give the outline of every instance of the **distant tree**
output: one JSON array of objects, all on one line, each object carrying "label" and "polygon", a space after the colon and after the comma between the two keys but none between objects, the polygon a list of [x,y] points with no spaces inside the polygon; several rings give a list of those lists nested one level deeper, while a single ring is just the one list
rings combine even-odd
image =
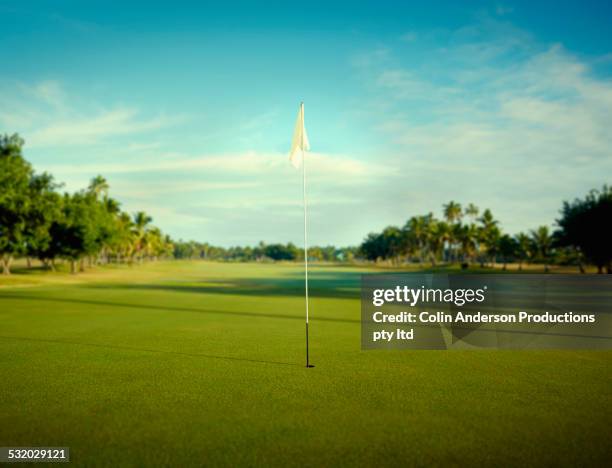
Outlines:
[{"label": "distant tree", "polygon": [[551,250],[553,242],[553,239],[547,226],[541,226],[536,229],[531,231],[531,238],[534,246],[535,258],[543,262],[545,266],[545,272],[549,272],[549,264],[551,256]]},{"label": "distant tree", "polygon": [[81,257],[85,254],[86,250],[85,246],[87,234],[85,225],[80,218],[82,211],[82,207],[79,207],[81,200],[66,193],[62,199],[62,209],[59,218],[53,222],[50,228],[50,233],[51,239],[49,248],[50,254],[50,258],[61,257],[70,261],[71,269],[71,273],[77,274],[77,263]]},{"label": "distant tree", "polygon": [[327,246],[321,247],[322,260],[329,262],[332,262],[338,260],[339,252],[337,248],[334,246],[331,245]]},{"label": "distant tree", "polygon": [[450,225],[445,222],[434,219],[431,219],[428,224],[427,247],[432,266],[435,266],[438,258],[440,258],[446,242],[450,241],[451,231]]},{"label": "distant tree", "polygon": [[124,260],[132,259],[134,249],[133,236],[133,229],[134,225],[129,214],[122,212],[118,214],[118,215],[115,221],[116,225],[116,235],[112,243],[112,251],[118,263]]},{"label": "distant tree", "polygon": [[61,197],[55,190],[58,186],[53,180],[52,176],[46,173],[39,175],[33,175],[30,180],[29,189],[29,208],[27,212],[26,226],[24,235],[25,241],[25,250],[28,260],[28,266],[30,257],[38,258],[47,268],[54,269],[55,252],[51,247],[51,236],[50,229],[52,224],[58,220],[61,212]]},{"label": "distant tree", "polygon": [[383,230],[382,234],[383,252],[384,250],[383,258],[390,259],[396,263],[403,252],[403,235],[401,229],[395,226],[388,226]]},{"label": "distant tree", "polygon": [[460,247],[461,256],[464,267],[468,267],[469,263],[474,262],[474,258],[477,252],[478,244],[479,230],[475,223],[471,223],[469,224],[462,225],[458,228],[457,236]]},{"label": "distant tree", "polygon": [[387,254],[387,248],[385,240],[381,233],[370,233],[362,243],[360,247],[360,253],[368,260],[375,261],[381,258],[385,258]]},{"label": "distant tree", "polygon": [[108,195],[109,185],[106,179],[100,175],[97,176],[92,178],[88,187],[88,192],[92,194],[97,200],[103,195]]},{"label": "distant tree", "polygon": [[518,249],[518,244],[516,239],[507,234],[503,234],[499,239],[498,244],[498,251],[503,263],[503,269],[506,270],[508,262],[512,261],[517,255]]},{"label": "distant tree", "polygon": [[475,205],[473,203],[469,203],[465,209],[464,212],[465,216],[469,217],[470,218],[473,223],[477,220],[479,213],[479,208]]},{"label": "distant tree", "polygon": [[152,217],[147,214],[143,211],[135,212],[133,219],[133,228],[132,232],[133,236],[133,248],[132,253],[136,256],[138,261],[142,262],[145,253],[147,248],[147,242],[146,233],[148,227],[152,221]]},{"label": "distant tree", "polygon": [[14,257],[25,253],[26,245],[26,233],[31,202],[29,198],[30,192],[30,181],[33,174],[32,166],[22,157],[22,149],[24,142],[17,134],[0,136],[0,261],[2,265],[3,274],[10,275],[10,268]]},{"label": "distant tree", "polygon": [[443,210],[444,216],[447,222],[452,223],[458,222],[461,218],[463,213],[462,214],[462,209],[460,204],[453,201],[451,201],[443,206]]},{"label": "distant tree", "polygon": [[275,244],[267,245],[265,249],[265,256],[273,260],[292,260],[296,259],[298,254],[297,249],[292,243],[286,245],[280,244]]},{"label": "distant tree", "polygon": [[492,212],[487,208],[479,219],[480,224],[478,242],[481,255],[481,266],[483,266],[487,258],[491,260],[493,264],[497,253],[497,249],[501,232],[498,226],[498,221],[494,219]]},{"label": "distant tree", "polygon": [[407,250],[415,253],[418,257],[421,264],[424,263],[426,257],[428,256],[430,248],[430,241],[433,230],[431,225],[434,221],[433,213],[426,214],[428,215],[415,216],[411,217],[407,222],[404,228],[406,238]]},{"label": "distant tree", "polygon": [[612,187],[604,186],[601,191],[595,190],[591,191],[584,199],[576,199],[572,202],[564,202],[561,212],[561,218],[557,220],[558,230],[555,234],[556,244],[560,246],[572,246],[585,256],[587,260],[596,265],[599,273],[603,273],[605,267],[608,273],[612,273],[612,244],[609,227],[612,216]]},{"label": "distant tree", "polygon": [[65,193],[62,205],[62,213],[58,222],[54,223],[51,228],[53,251],[62,257],[70,261],[72,274],[77,274],[77,265],[81,264],[79,269],[84,270],[84,259],[88,256],[96,255],[101,249],[101,240],[99,224],[99,207],[94,204],[95,200],[89,193],[79,192],[71,195]]},{"label": "distant tree", "polygon": [[390,259],[395,262],[406,252],[406,232],[395,226],[389,226],[384,229],[382,233],[373,233],[369,234],[359,248],[359,253],[368,260],[377,261],[377,260]]},{"label": "distant tree", "polygon": [[124,234],[124,226],[121,217],[120,203],[106,194],[100,204],[101,206],[99,224],[101,249],[98,255],[98,261],[102,261],[108,263],[111,255],[119,256]]},{"label": "distant tree", "polygon": [[447,239],[451,262],[457,260],[457,249],[458,235],[459,233],[457,227],[460,226],[463,212],[460,204],[453,201],[451,201],[443,206],[443,213],[445,218],[448,223],[448,229],[444,229],[447,233]]},{"label": "distant tree", "polygon": [[352,262],[358,257],[359,253],[359,247],[345,247],[338,249],[337,256],[338,260],[345,262]]},{"label": "distant tree", "polygon": [[533,253],[532,242],[530,238],[527,234],[521,232],[515,236],[516,244],[516,253],[519,263],[519,270],[522,270],[523,263],[527,261],[532,257]]}]

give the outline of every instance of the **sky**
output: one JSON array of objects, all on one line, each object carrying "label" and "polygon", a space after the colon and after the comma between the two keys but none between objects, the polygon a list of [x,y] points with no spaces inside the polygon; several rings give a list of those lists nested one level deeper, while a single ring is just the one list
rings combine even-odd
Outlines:
[{"label": "sky", "polygon": [[110,7],[108,2],[38,1],[0,3],[0,133],[18,133],[27,141],[23,153],[38,171],[50,171],[68,192],[83,189],[96,174],[104,175],[125,211],[145,210],[153,216],[155,224],[175,238],[200,240],[223,246],[292,241],[303,244],[301,174],[288,163],[288,152],[299,103],[304,100],[306,125],[312,150],[307,156],[310,240],[313,244],[357,245],[368,233],[392,225],[402,226],[410,216],[433,212],[438,215],[448,200],[490,208],[510,234],[544,225],[553,227],[563,200],[571,200],[612,181],[612,5],[608,2],[517,1],[513,2],[214,2],[127,2]]}]

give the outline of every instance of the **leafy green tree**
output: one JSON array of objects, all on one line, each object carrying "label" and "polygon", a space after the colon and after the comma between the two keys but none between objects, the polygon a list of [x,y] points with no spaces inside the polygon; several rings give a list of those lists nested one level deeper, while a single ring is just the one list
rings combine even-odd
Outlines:
[{"label": "leafy green tree", "polygon": [[39,175],[33,175],[30,180],[29,189],[29,207],[27,214],[25,233],[25,246],[27,258],[34,257],[38,258],[47,268],[54,269],[54,264],[55,254],[51,246],[51,238],[50,229],[52,224],[59,219],[61,207],[61,196],[54,190],[59,186],[53,182],[52,176],[46,173]]},{"label": "leafy green tree", "polygon": [[585,256],[587,260],[596,265],[599,273],[603,273],[605,267],[608,273],[612,273],[612,244],[609,227],[612,216],[612,187],[605,186],[600,190],[593,190],[583,199],[576,199],[572,202],[564,202],[561,212],[561,218],[557,220],[559,228],[555,234],[556,244],[560,246],[572,246]]},{"label": "leafy green tree", "polygon": [[363,242],[360,247],[360,253],[368,260],[375,261],[386,258],[388,254],[388,247],[387,242],[382,233],[370,233]]},{"label": "leafy green tree", "polygon": [[59,221],[52,226],[51,233],[53,238],[54,250],[62,257],[70,261],[72,274],[76,274],[78,264],[80,264],[80,269],[84,271],[84,258],[96,254],[101,249],[101,240],[99,226],[99,208],[91,194],[84,192],[79,192],[72,195],[65,194],[63,199],[62,214]]},{"label": "leafy green tree", "polygon": [[271,244],[266,246],[265,251],[265,256],[273,260],[293,260],[297,258],[298,254],[298,249],[291,243],[286,245],[280,244]]},{"label": "leafy green tree", "polygon": [[30,193],[30,181],[33,174],[32,166],[22,157],[22,149],[24,142],[17,134],[0,136],[0,260],[4,274],[10,274],[10,268],[13,258],[26,252],[26,233],[28,225],[28,219],[31,202],[29,197]]},{"label": "leafy green tree", "polygon": [[77,274],[77,262],[85,252],[86,230],[79,217],[82,210],[77,207],[80,201],[66,193],[62,199],[62,206],[61,213],[58,219],[53,222],[50,228],[50,233],[51,239],[49,249],[51,258],[61,257],[70,261],[71,267],[71,273]]},{"label": "leafy green tree", "polygon": [[503,263],[503,270],[507,270],[507,263],[513,260],[517,255],[518,248],[518,244],[516,239],[507,234],[503,234],[499,239],[498,244],[498,251]]},{"label": "leafy green tree", "polygon": [[382,233],[382,239],[384,250],[383,258],[390,259],[394,262],[398,262],[399,258],[402,254],[404,250],[403,246],[404,240],[402,231],[397,226],[387,226]]}]

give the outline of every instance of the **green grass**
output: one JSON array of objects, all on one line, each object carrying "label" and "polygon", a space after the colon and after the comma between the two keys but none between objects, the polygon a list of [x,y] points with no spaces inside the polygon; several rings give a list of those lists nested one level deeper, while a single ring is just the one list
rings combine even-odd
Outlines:
[{"label": "green grass", "polygon": [[90,466],[253,466],[322,465],[326,466],[469,465],[603,465],[612,458],[609,434],[612,390],[611,352],[558,351],[360,351],[359,275],[366,269],[325,266],[313,268],[311,341],[314,369],[305,369],[302,279],[300,266],[174,262],[133,267],[105,268],[79,275],[16,275],[10,280],[0,279],[0,446],[70,446],[73,463]]}]

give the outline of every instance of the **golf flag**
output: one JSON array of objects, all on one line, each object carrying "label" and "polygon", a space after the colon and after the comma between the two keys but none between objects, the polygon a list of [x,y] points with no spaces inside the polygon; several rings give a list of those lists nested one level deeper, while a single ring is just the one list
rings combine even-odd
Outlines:
[{"label": "golf flag", "polygon": [[299,107],[289,158],[293,166],[296,168],[302,167],[303,191],[304,235],[304,258],[305,314],[306,348],[306,367],[309,368],[315,367],[310,363],[309,356],[309,300],[308,277],[308,247],[307,224],[306,172],[306,165],[304,160],[304,152],[310,150],[308,139],[304,123],[304,105],[302,101]]},{"label": "golf flag", "polygon": [[304,106],[301,102],[297,117],[289,158],[292,164],[295,168],[299,168],[302,164],[303,152],[310,150],[309,144],[304,121]]}]

